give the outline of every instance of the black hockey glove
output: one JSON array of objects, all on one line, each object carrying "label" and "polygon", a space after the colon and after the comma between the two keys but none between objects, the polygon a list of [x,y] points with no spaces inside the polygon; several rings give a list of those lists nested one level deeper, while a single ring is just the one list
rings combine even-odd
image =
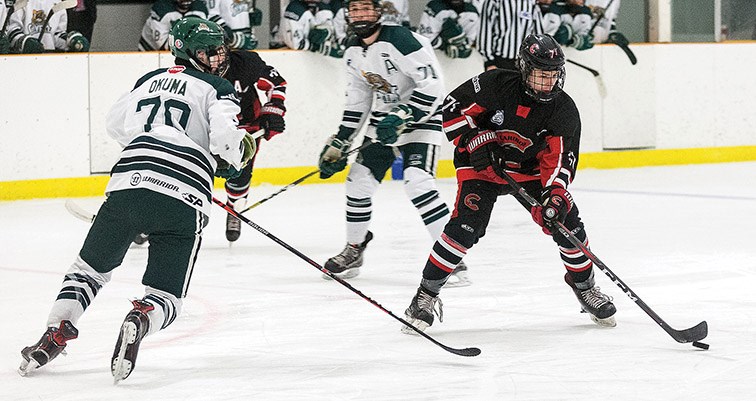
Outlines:
[{"label": "black hockey glove", "polygon": [[498,135],[493,131],[480,131],[477,135],[473,136],[467,143],[466,148],[470,155],[469,157],[470,163],[476,172],[483,171],[492,166],[496,163],[500,165],[503,154],[503,149],[498,143]]},{"label": "black hockey glove", "polygon": [[285,124],[284,117],[286,109],[282,103],[269,102],[262,106],[260,118],[259,119],[260,127],[266,130],[265,139],[270,140],[276,135],[283,133],[285,130]]},{"label": "black hockey glove", "polygon": [[550,235],[555,222],[563,223],[565,218],[573,206],[572,195],[565,189],[558,186],[548,186],[542,191],[541,200],[541,205],[535,206],[531,208],[531,215],[534,221],[541,226],[544,233]]},{"label": "black hockey glove", "polygon": [[335,135],[329,138],[326,145],[320,154],[319,162],[320,176],[321,179],[326,179],[346,168],[347,162],[346,153],[348,152],[351,142],[345,139],[339,139]]},{"label": "black hockey glove", "polygon": [[379,122],[376,126],[376,135],[377,139],[381,144],[386,145],[394,143],[406,128],[408,123],[413,122],[413,117],[411,109],[405,105],[398,105],[393,108],[390,113]]}]

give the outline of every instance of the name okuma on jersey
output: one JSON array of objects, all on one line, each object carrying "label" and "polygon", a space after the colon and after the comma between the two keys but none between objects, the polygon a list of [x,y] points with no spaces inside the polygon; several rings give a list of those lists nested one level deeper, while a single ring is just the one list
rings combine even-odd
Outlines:
[{"label": "name okuma on jersey", "polygon": [[232,85],[225,79],[180,66],[164,68],[153,71],[140,78],[132,91],[122,96],[111,109],[107,117],[107,133],[124,147],[119,159],[111,171],[111,179],[106,189],[106,195],[114,191],[144,188],[181,200],[206,215],[210,213],[214,172],[217,167],[216,155],[238,169],[242,168],[242,149],[239,144],[246,131],[238,129],[239,101]]}]

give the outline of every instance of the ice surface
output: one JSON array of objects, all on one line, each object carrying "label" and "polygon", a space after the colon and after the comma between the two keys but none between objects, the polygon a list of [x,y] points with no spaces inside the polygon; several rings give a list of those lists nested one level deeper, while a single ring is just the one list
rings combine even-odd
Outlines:
[{"label": "ice surface", "polygon": [[[69,343],[68,353],[23,379],[16,372],[22,347],[37,342],[64,275],[83,242],[89,225],[67,214],[60,199],[0,203],[0,271],[3,309],[0,342],[0,400],[628,400],[756,400],[756,241],[756,163],[725,164],[609,170],[581,170],[571,188],[586,226],[593,251],[672,327],[682,330],[706,319],[709,323],[708,352],[675,342],[598,270],[595,275],[604,292],[615,297],[617,328],[599,329],[583,313],[562,278],[563,271],[556,248],[511,197],[499,198],[487,234],[466,258],[474,286],[443,290],[445,319],[426,332],[451,347],[481,347],[482,355],[470,359],[450,354],[423,338],[401,334],[399,323],[337,283],[323,280],[316,269],[245,225],[240,240],[230,248],[224,237],[224,213],[216,207],[206,232],[182,315],[169,328],[144,340],[134,374],[114,387],[108,365],[121,321],[131,306],[129,299],[143,296],[140,280],[148,248],[134,248],[78,324],[81,337]],[[385,182],[374,199],[373,240],[367,249],[361,275],[351,284],[401,317],[415,291],[432,242],[399,182]],[[344,185],[309,185],[293,188],[245,215],[320,264],[344,246]],[[438,182],[443,197],[452,203],[456,188],[454,179]],[[251,202],[263,198],[280,187],[252,187]],[[102,198],[76,199],[84,207],[95,212]]]}]

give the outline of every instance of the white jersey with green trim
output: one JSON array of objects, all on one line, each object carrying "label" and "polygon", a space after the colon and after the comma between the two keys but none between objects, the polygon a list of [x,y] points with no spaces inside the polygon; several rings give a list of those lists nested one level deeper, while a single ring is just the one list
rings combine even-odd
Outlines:
[{"label": "white jersey with green trim", "polygon": [[375,139],[375,125],[395,107],[399,105],[408,105],[412,111],[414,121],[410,123],[394,145],[398,146],[412,142],[441,144],[443,140],[440,106],[445,94],[442,72],[438,60],[428,39],[401,26],[384,25],[374,43],[365,48],[359,39],[351,40],[344,54],[347,66],[347,85],[345,110],[340,129],[340,134],[354,137],[369,116],[369,124],[365,135]]},{"label": "white jersey with green trim", "polygon": [[210,211],[214,172],[217,166],[215,155],[240,170],[243,149],[241,141],[247,131],[238,128],[239,101],[232,85],[222,78],[182,66],[154,70],[140,78],[132,91],[122,96],[110,110],[106,119],[107,131],[124,149],[119,159],[111,171],[111,178],[105,192],[142,188],[161,193],[183,201],[207,215]]}]

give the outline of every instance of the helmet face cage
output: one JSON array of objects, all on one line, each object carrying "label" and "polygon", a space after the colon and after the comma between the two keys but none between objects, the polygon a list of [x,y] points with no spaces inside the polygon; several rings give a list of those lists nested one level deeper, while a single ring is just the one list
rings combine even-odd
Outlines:
[{"label": "helmet face cage", "polygon": [[[376,32],[380,25],[381,13],[382,8],[380,0],[350,0],[345,2],[344,6],[345,16],[349,27],[355,34],[361,38],[366,38]],[[374,20],[353,21],[349,10],[351,5],[359,3],[372,3],[375,16]]]},{"label": "helmet face cage", "polygon": [[[522,43],[519,54],[518,65],[527,94],[539,102],[548,102],[557,97],[562,90],[566,75],[564,66],[565,57],[561,48],[551,36],[543,34],[539,35],[530,34]],[[548,80],[553,80],[553,85],[546,89]],[[556,71],[556,74],[542,73],[546,71]]]},{"label": "helmet face cage", "polygon": [[196,69],[215,75],[223,76],[228,70],[230,61],[228,48],[225,43],[223,30],[215,23],[195,17],[180,19],[173,27],[169,36],[169,43],[172,54],[177,58],[189,61]]}]

